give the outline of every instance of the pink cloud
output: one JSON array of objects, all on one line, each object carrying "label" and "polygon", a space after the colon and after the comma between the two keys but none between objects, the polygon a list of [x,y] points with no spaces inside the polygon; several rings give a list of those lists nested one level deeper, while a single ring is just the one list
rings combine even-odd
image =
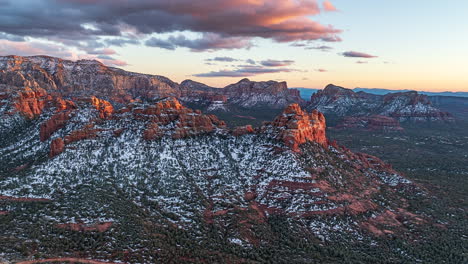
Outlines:
[{"label": "pink cloud", "polygon": [[338,10],[329,0],[325,0],[323,3],[323,9],[328,12],[331,12],[338,11]]},{"label": "pink cloud", "polygon": [[19,55],[23,56],[42,55],[47,55],[59,57],[67,59],[72,59],[75,55],[63,46],[54,44],[47,44],[39,42],[15,42],[7,40],[0,40],[0,55]]},{"label": "pink cloud", "polygon": [[[70,50],[66,47],[62,45],[53,44],[34,41],[30,42],[17,42],[6,40],[0,40],[0,56],[9,55],[31,56],[42,55],[46,55],[70,60],[85,59],[92,59],[97,60],[109,66],[116,66],[121,67],[129,65],[124,61],[113,58],[108,55],[104,58],[99,58],[99,56],[90,54],[78,54]],[[106,52],[114,54],[109,50],[105,51]]]}]

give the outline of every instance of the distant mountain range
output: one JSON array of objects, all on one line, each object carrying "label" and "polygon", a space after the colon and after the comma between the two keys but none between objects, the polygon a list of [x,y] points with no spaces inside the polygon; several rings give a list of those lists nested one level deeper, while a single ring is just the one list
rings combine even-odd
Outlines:
[{"label": "distant mountain range", "polygon": [[[406,89],[398,90],[383,89],[375,88],[355,88],[351,90],[355,91],[353,92],[358,92],[362,91],[368,93],[379,95],[383,95],[391,93],[397,93],[415,91]],[[434,92],[418,91],[419,95],[420,94],[431,96],[440,96],[461,97],[468,97],[468,92]],[[293,88],[291,89],[296,89],[300,91],[301,97],[305,100],[309,101],[312,95],[322,89],[304,88]]]}]

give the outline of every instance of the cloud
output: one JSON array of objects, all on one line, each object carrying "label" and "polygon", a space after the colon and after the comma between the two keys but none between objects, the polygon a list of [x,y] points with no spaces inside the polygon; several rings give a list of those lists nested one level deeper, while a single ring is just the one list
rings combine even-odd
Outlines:
[{"label": "cloud", "polygon": [[7,40],[0,40],[0,55],[19,55],[23,56],[42,55],[47,55],[61,57],[67,59],[73,59],[75,55],[64,47],[64,46],[47,43],[37,42],[18,42]]},{"label": "cloud", "polygon": [[324,73],[329,71],[325,69],[316,69],[317,72]]},{"label": "cloud", "polygon": [[247,59],[245,62],[252,65],[255,65],[257,63],[255,61],[251,59]]},{"label": "cloud", "polygon": [[360,64],[366,64],[369,62],[365,61],[358,61],[355,63]]},{"label": "cloud", "polygon": [[329,0],[325,0],[323,3],[323,9],[328,12],[331,12],[338,11],[338,10]]},{"label": "cloud", "polygon": [[[8,34],[1,32],[0,33],[0,40],[6,40],[18,42],[22,42],[26,40],[25,39],[24,37]],[[1,6],[1,2],[0,4]]]},{"label": "cloud", "polygon": [[99,55],[112,55],[116,54],[116,51],[112,49],[108,48],[103,48],[105,49],[97,50],[93,50],[88,52],[88,54]]},{"label": "cloud", "polygon": [[165,40],[153,37],[153,38],[147,40],[145,43],[146,46],[162,48],[163,49],[171,50],[175,50],[177,46],[171,41],[168,39],[169,40]]},{"label": "cloud", "polygon": [[[0,55],[17,55],[24,56],[45,55],[57,57],[70,60],[86,59],[97,60],[109,66],[127,66],[128,64],[124,61],[116,59],[108,55],[104,54],[98,54],[94,55],[86,54],[78,54],[70,50],[66,47],[62,45],[33,41],[29,42],[17,42],[6,40],[0,40]],[[108,50],[107,53],[111,53]]]},{"label": "cloud", "polygon": [[[208,51],[222,49],[246,48],[252,45],[250,40],[254,38],[264,38],[279,42],[306,41],[318,40],[329,41],[340,41],[339,35],[342,31],[330,25],[324,25],[311,19],[322,11],[315,0],[208,0],[201,1],[185,0],[99,0],[2,0],[0,12],[0,33],[18,37],[40,38],[80,48],[80,42],[99,42],[106,45],[138,44],[134,39],[147,39],[163,33],[194,32],[204,36],[200,39],[187,39],[183,36],[149,41],[150,46],[156,46],[168,49],[174,49],[178,47],[187,47],[195,51]],[[235,41],[230,46],[229,41]]]},{"label": "cloud", "polygon": [[187,39],[184,35],[172,36],[166,39],[161,39],[154,37],[146,41],[145,45],[153,47],[157,47],[170,50],[174,50],[180,47],[188,48],[195,52],[208,51],[213,51],[223,49],[232,49],[249,48],[254,45],[250,42],[250,38],[234,37],[228,38],[224,38],[219,35],[210,33],[204,33],[200,38],[194,39]]},{"label": "cloud", "polygon": [[216,58],[206,59],[206,61],[211,61],[226,62],[231,62],[238,61],[238,60],[231,57],[214,57]]},{"label": "cloud", "polygon": [[344,52],[340,54],[345,57],[360,58],[376,58],[379,56],[375,56],[368,54],[360,52],[352,51],[346,51],[348,52]]},{"label": "cloud", "polygon": [[289,72],[298,71],[294,69],[282,68],[270,68],[258,66],[244,66],[246,67],[236,69],[234,70],[227,70],[213,71],[206,73],[195,74],[192,76],[199,77],[248,77],[257,75],[262,74],[272,73]]},{"label": "cloud", "polygon": [[327,52],[333,49],[333,47],[322,45],[323,46],[308,47],[305,49],[314,50],[319,50],[325,52]]},{"label": "cloud", "polygon": [[114,38],[112,39],[108,39],[104,40],[104,44],[105,43],[108,45],[116,46],[121,47],[126,45],[131,44],[135,45],[140,44],[140,41],[136,40],[136,39],[118,38]]},{"label": "cloud", "polygon": [[261,61],[260,64],[267,67],[281,67],[288,66],[294,63],[294,61],[292,60],[263,60],[265,61]]}]

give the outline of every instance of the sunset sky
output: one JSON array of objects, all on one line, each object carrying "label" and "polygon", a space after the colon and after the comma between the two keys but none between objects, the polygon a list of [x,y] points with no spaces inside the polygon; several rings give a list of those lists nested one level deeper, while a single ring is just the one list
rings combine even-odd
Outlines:
[{"label": "sunset sky", "polygon": [[101,60],[105,64],[139,72],[166,76],[177,82],[192,79],[217,87],[221,87],[245,77],[254,80],[285,80],[290,87],[323,88],[328,82],[351,88],[355,87],[422,90],[429,91],[468,91],[468,68],[466,64],[468,57],[468,0],[441,1],[433,0],[410,1],[340,0],[323,1],[303,0],[43,0],[0,0],[0,55],[50,55],[74,60],[84,58]]}]

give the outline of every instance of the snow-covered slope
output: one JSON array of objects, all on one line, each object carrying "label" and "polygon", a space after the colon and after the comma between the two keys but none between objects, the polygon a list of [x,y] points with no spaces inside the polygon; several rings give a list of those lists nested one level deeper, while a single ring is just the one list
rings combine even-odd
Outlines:
[{"label": "snow-covered slope", "polygon": [[[4,70],[1,76],[10,78],[7,85],[0,85],[0,213],[1,229],[0,252],[10,260],[21,258],[24,252],[29,254],[39,247],[42,256],[51,257],[76,255],[130,263],[185,262],[187,257],[217,255],[212,262],[239,262],[244,258],[258,263],[257,250],[280,248],[296,253],[288,257],[299,262],[311,262],[315,257],[302,250],[309,243],[358,243],[364,241],[375,244],[383,237],[412,237],[413,231],[431,220],[412,211],[408,199],[425,193],[377,157],[351,151],[327,140],[325,132],[325,116],[318,111],[306,112],[297,104],[289,105],[278,117],[256,129],[246,127],[230,130],[221,119],[186,107],[175,98],[142,97],[132,102],[107,100],[96,96],[62,93],[67,86],[53,87],[57,80],[49,72],[41,73],[44,80],[25,72],[30,67],[36,67],[35,63],[16,65],[21,70]],[[301,243],[278,245],[278,238],[286,234]],[[89,72],[84,79],[93,80],[101,76],[100,67],[92,63],[95,73]],[[271,84],[262,84],[260,88],[246,83],[233,90],[263,89]],[[109,85],[102,93],[113,93],[118,86]],[[53,72],[56,65],[39,63]],[[140,92],[136,81],[130,91]],[[151,86],[141,85],[143,90]]]}]

